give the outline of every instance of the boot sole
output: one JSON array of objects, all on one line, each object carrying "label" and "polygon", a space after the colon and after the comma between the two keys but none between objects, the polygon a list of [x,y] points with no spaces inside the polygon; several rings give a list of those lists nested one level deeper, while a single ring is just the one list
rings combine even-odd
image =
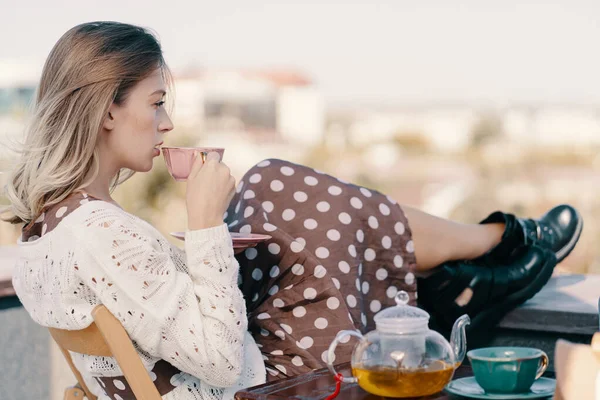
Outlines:
[{"label": "boot sole", "polygon": [[528,286],[517,292],[510,294],[504,301],[494,304],[488,308],[480,312],[471,319],[471,325],[468,330],[477,330],[483,327],[491,328],[497,325],[506,314],[533,297],[543,288],[550,279],[557,263],[552,259],[545,261],[543,266],[538,274],[536,274],[534,279]]},{"label": "boot sole", "polygon": [[563,260],[571,253],[578,241],[581,235],[583,228],[583,220],[581,216],[577,210],[575,210],[578,222],[575,233],[571,238],[569,242],[558,251],[556,252],[557,264]]}]

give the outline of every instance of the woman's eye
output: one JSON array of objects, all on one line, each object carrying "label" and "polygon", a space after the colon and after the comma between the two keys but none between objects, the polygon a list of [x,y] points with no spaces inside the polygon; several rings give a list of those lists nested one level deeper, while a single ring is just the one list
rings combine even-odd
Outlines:
[{"label": "woman's eye", "polygon": [[153,103],[158,107],[160,107],[164,105],[166,103],[164,102],[166,101],[162,100],[156,103]]}]

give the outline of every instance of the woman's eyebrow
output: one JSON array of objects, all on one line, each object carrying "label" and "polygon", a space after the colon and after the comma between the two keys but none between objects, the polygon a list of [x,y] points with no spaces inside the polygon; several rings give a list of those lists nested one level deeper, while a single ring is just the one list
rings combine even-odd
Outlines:
[{"label": "woman's eyebrow", "polygon": [[150,94],[149,96],[152,96],[156,94],[161,94],[161,96],[164,96],[166,93],[166,91],[162,89],[158,89],[160,90],[157,90]]}]

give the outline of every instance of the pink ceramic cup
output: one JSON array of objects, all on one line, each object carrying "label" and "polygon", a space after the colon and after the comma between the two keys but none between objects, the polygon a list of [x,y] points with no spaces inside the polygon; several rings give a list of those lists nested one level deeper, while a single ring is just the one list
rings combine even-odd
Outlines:
[{"label": "pink ceramic cup", "polygon": [[198,151],[200,157],[204,157],[211,152],[217,152],[222,160],[224,152],[224,148],[200,147],[162,147],[162,152],[169,172],[176,181],[186,181],[188,177],[192,167],[194,159],[194,151]]}]

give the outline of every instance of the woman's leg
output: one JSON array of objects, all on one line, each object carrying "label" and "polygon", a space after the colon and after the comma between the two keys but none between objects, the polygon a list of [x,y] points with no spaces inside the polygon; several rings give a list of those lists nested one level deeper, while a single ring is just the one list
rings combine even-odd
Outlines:
[{"label": "woman's leg", "polygon": [[411,226],[417,264],[417,271],[421,272],[429,270],[445,262],[455,260],[467,260],[476,258],[484,254],[500,243],[505,227],[503,223],[478,224],[464,224],[437,217],[407,206],[401,206]]}]

